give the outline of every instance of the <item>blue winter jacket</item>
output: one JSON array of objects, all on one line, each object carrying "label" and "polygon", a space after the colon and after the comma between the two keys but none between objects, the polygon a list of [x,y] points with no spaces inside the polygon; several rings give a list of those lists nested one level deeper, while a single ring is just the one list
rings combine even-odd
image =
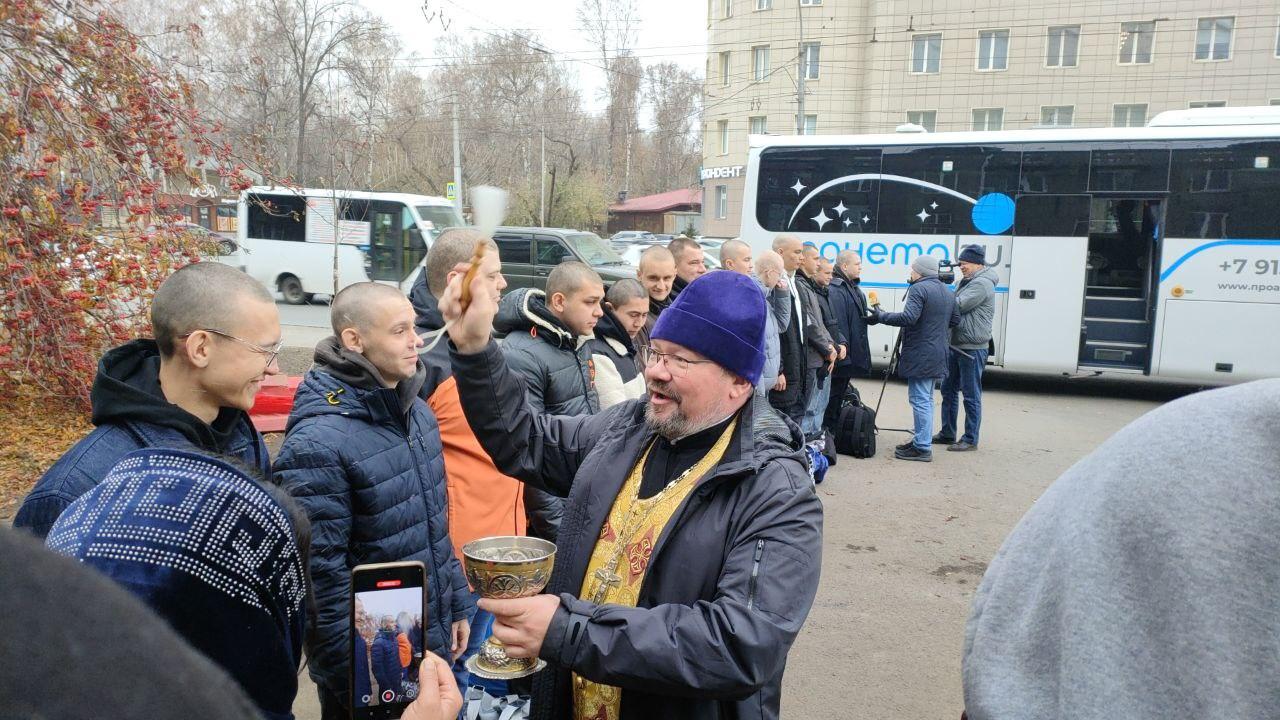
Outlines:
[{"label": "blue winter jacket", "polygon": [[436,417],[416,393],[426,376],[421,362],[417,376],[389,390],[368,378],[353,382],[362,370],[360,356],[337,348],[336,340],[328,338],[316,348],[316,365],[300,384],[274,471],[277,479],[303,505],[312,523],[311,570],[318,618],[308,667],[314,681],[346,702],[348,696],[350,585],[352,567],[362,564],[414,560],[423,562],[427,571],[427,609],[422,618],[429,649],[448,661],[452,622],[467,619],[475,605],[448,535],[447,495],[442,448]]},{"label": "blue winter jacket", "polygon": [[380,695],[389,689],[393,690],[398,696],[401,691],[401,681],[403,674],[399,659],[399,648],[397,639],[394,631],[384,629],[379,631],[375,637],[372,646],[371,658],[374,678],[378,685],[378,691]]},{"label": "blue winter jacket", "polygon": [[879,312],[876,317],[880,323],[901,327],[902,340],[898,370],[899,376],[905,379],[945,378],[947,374],[948,346],[951,328],[960,322],[954,294],[949,286],[943,284],[936,276],[922,278],[911,283],[906,294],[903,311],[897,313]]},{"label": "blue winter jacket", "polygon": [[271,462],[265,445],[245,412],[225,407],[211,426],[165,399],[159,384],[160,353],[154,340],[138,339],[112,349],[101,358],[91,392],[93,431],[79,441],[45,472],[24,500],[13,522],[43,539],[63,511],[78,498],[98,485],[122,457],[141,448],[158,447],[194,450],[201,453],[229,456],[269,478]]}]

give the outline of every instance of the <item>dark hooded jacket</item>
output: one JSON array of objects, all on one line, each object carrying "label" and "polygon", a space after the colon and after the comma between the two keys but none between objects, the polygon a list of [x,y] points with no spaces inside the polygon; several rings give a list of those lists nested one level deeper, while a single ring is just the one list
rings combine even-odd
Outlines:
[{"label": "dark hooded jacket", "polygon": [[828,290],[831,310],[839,337],[838,342],[845,345],[847,349],[846,358],[837,362],[834,375],[838,377],[865,377],[871,370],[871,357],[868,338],[866,318],[868,306],[866,297],[863,293],[858,279],[850,279],[837,267]]},{"label": "dark hooded jacket", "polygon": [[270,477],[270,459],[265,445],[245,412],[224,407],[212,426],[165,399],[159,381],[160,354],[154,339],[139,339],[114,348],[101,358],[90,396],[94,430],[68,450],[38,481],[17,512],[14,524],[44,538],[55,521],[70,503],[97,485],[124,455],[147,446],[186,449],[232,457]]},{"label": "dark hooded jacket", "polygon": [[807,473],[800,432],[759,398],[744,408],[723,461],[691,491],[656,541],[636,606],[598,605],[577,599],[598,534],[629,472],[655,437],[645,424],[645,400],[628,401],[594,416],[564,417],[533,414],[518,398],[519,383],[493,342],[481,354],[452,356],[464,410],[500,468],[525,482],[568,498],[556,561],[547,592],[560,595],[560,602],[539,652],[552,668],[534,677],[535,719],[572,718],[571,673],[622,688],[622,720],[778,717],[784,661],[816,595],[821,562],[822,507]]},{"label": "dark hooded jacket", "polygon": [[[503,296],[494,324],[495,331],[506,334],[501,346],[508,365],[524,379],[525,393],[531,411],[537,414],[568,415],[587,415],[599,412],[600,406],[594,383],[594,371],[589,338],[577,338],[546,308],[544,291],[525,288]],[[529,535],[555,542],[563,511],[563,499],[530,486],[526,491],[524,499]]]},{"label": "dark hooded jacket", "polygon": [[901,327],[901,348],[898,369],[899,376],[905,379],[944,378],[947,374],[949,332],[960,320],[954,294],[937,276],[921,278],[911,283],[907,291],[903,312],[894,313],[880,312],[877,316],[879,323]]},{"label": "dark hooded jacket", "polygon": [[376,369],[360,355],[341,348],[332,336],[316,346],[315,365],[299,386],[275,469],[277,480],[301,502],[313,525],[311,567],[318,617],[313,650],[308,663],[312,679],[348,703],[349,627],[351,568],[361,564],[415,560],[426,565],[428,607],[424,617],[428,649],[449,660],[452,622],[468,618],[474,603],[449,537],[445,473],[439,431],[434,415],[418,394],[427,374],[420,362],[417,375],[391,389],[384,387]]},{"label": "dark hooded jacket", "polygon": [[1161,718],[1275,718],[1280,697],[1280,532],[1280,380],[1271,379],[1195,394],[1160,407],[1121,430],[1056,480],[1018,523],[991,562],[975,594],[965,633],[962,661],[965,704],[970,720]]},{"label": "dark hooded jacket", "polygon": [[620,402],[641,397],[646,391],[646,385],[637,356],[637,349],[612,310],[606,308],[595,328],[595,335],[589,343],[595,374],[595,381],[601,409],[607,408]]}]

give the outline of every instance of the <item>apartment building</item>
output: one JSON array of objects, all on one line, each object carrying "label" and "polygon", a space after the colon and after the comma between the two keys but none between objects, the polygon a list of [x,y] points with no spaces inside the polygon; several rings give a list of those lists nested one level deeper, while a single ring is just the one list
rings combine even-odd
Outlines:
[{"label": "apartment building", "polygon": [[[1280,104],[1280,6],[1272,0],[1080,0],[1076,2],[921,0],[709,0],[708,51],[704,91],[704,233],[727,238],[738,234],[748,134],[838,134],[888,132],[909,121],[932,131],[984,130],[1142,125],[1160,111],[1198,107]],[[803,85],[803,114],[797,111]]]}]

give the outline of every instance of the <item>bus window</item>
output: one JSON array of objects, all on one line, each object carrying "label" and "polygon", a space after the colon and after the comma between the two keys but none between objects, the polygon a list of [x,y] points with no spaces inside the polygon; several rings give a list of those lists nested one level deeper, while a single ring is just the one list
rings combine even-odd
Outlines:
[{"label": "bus window", "polygon": [[[762,151],[757,184],[756,217],[761,227],[772,232],[791,231],[842,233],[876,232],[879,181],[874,178],[880,171],[880,149],[828,148],[775,148]],[[830,182],[842,180],[818,192],[813,192]]]},{"label": "bus window", "polygon": [[1169,149],[1131,149],[1127,147],[1114,149],[1096,149],[1092,152],[1090,170],[1090,191],[1095,192],[1164,192],[1168,189]]},{"label": "bus window", "polygon": [[1276,201],[1276,187],[1280,180],[1280,143],[1215,141],[1195,148],[1173,150],[1165,236],[1183,238],[1272,238],[1280,224],[1280,205]]},{"label": "bus window", "polygon": [[1090,200],[1089,195],[1021,195],[1016,200],[1014,235],[1025,237],[1085,237],[1089,234]]},{"label": "bus window", "polygon": [[406,207],[402,203],[379,201],[371,201],[367,203],[370,213],[369,219],[371,223],[370,244],[370,264],[369,275],[371,280],[384,280],[399,281],[403,279],[406,268],[402,267],[402,252],[405,241],[401,223],[402,214]]},{"label": "bus window", "polygon": [[407,206],[402,206],[401,217],[402,252],[403,258],[401,266],[402,270],[407,272],[417,267],[425,257],[427,250],[427,245],[413,213]]},{"label": "bus window", "polygon": [[1069,150],[1053,149],[1043,145],[1025,147],[1022,156],[1022,165],[1019,193],[1043,193],[1057,195],[1068,195],[1088,192],[1090,154],[1088,150]]},{"label": "bus window", "polygon": [[[917,148],[886,148],[883,157],[883,177],[880,195],[879,232],[915,234],[983,234],[973,223],[974,204],[985,195],[999,193],[1013,197],[1017,191],[1022,152],[998,147],[966,147],[944,146]],[[921,182],[917,183],[893,179],[902,178]]]},{"label": "bus window", "polygon": [[452,206],[428,205],[416,205],[416,210],[422,221],[431,223],[432,239],[445,229],[452,227],[460,227],[464,225]]},{"label": "bus window", "polygon": [[306,238],[306,211],[307,207],[305,199],[297,196],[271,195],[251,195],[247,197],[248,213],[247,237],[258,239],[304,242]]}]

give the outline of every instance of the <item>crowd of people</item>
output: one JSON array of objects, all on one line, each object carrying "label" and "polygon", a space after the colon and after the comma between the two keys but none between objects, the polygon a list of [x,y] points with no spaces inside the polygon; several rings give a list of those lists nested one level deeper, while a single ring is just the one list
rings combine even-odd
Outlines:
[{"label": "crowd of people", "polygon": [[[151,309],[152,335],[104,354],[92,392],[94,429],[42,476],[20,509],[14,525],[45,541],[48,552],[0,532],[2,631],[53,671],[67,673],[68,685],[142,670],[116,646],[128,643],[158,659],[144,693],[103,691],[111,717],[291,717],[304,652],[325,719],[350,717],[353,707],[389,688],[411,702],[405,717],[432,720],[457,716],[470,678],[463,662],[492,634],[512,657],[542,657],[550,666],[523,685],[484,687],[531,694],[533,718],[778,718],[786,657],[818,593],[824,516],[803,448],[827,433],[853,379],[870,374],[869,324],[901,326],[900,374],[907,382],[916,428],[895,457],[929,461],[935,443],[960,452],[978,447],[982,374],[990,344],[995,276],[976,245],[958,254],[963,278],[954,291],[940,281],[936,258],[916,256],[901,311],[886,312],[860,288],[861,258],[848,250],[830,261],[795,236],[781,235],[762,253],[735,239],[721,246],[722,270],[707,272],[699,244],[685,237],[642,254],[637,279],[606,286],[590,266],[568,261],[554,268],[545,288],[506,293],[497,246],[474,229],[451,229],[436,238],[408,297],[389,285],[358,282],[332,298],[332,335],[317,345],[274,462],[246,415],[264,378],[277,373],[282,331],[272,298],[261,285],[226,265],[199,262],[176,271],[157,291]],[[1155,490],[1174,468],[1213,462],[1151,445],[1198,406],[1212,411],[1224,447],[1242,444],[1234,414],[1267,411],[1237,388],[1156,412],[1062,478],[1014,532],[978,591],[965,642],[966,704],[972,718],[1057,717],[1063,705],[1143,715],[1253,716],[1275,693],[1248,668],[1273,676],[1274,612],[1265,578],[1239,589],[1264,600],[1218,597],[1234,610],[1205,616],[1183,606],[1226,592],[1219,567],[1275,558],[1271,532],[1194,550],[1201,563],[1174,573],[1196,589],[1179,592],[1171,573],[1125,572],[1180,548],[1238,510],[1273,506],[1274,488],[1254,481],[1274,472],[1276,444],[1249,445],[1250,473],[1217,474],[1234,480],[1194,485],[1200,474],[1172,473],[1184,498]],[[555,541],[556,563],[545,593],[520,600],[481,599],[469,588],[460,563],[462,545],[478,537],[515,534]],[[1131,661],[1147,636],[1138,630],[1107,636],[1141,614],[1131,603],[1168,587],[1148,619],[1163,629],[1175,618],[1199,618],[1189,634],[1208,643],[1143,666],[1162,681],[1160,692],[1111,688],[1076,629],[1112,639],[1107,657],[1116,665]],[[418,560],[427,568],[425,613],[372,616],[350,592],[355,564]],[[23,634],[21,622],[91,597],[83,618]],[[18,713],[47,715],[70,700],[46,701],[0,676]],[[1193,682],[1185,657],[1229,666],[1234,683]],[[1130,547],[1134,518],[1146,524],[1150,548]],[[933,434],[933,394],[942,384],[942,428]],[[1098,529],[1082,557],[1077,527]],[[201,687],[166,706],[196,676]],[[1118,592],[1126,601],[1090,614]],[[1274,400],[1280,391],[1273,382],[1258,391]]]}]

